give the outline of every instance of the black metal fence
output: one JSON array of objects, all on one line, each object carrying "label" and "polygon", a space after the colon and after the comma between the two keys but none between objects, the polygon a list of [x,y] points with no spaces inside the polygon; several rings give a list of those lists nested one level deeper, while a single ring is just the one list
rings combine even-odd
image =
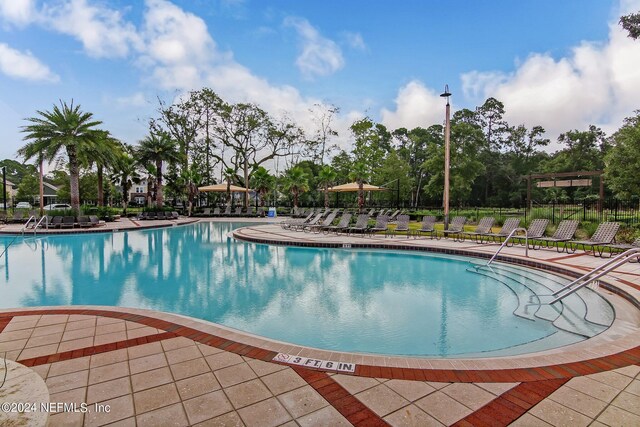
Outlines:
[{"label": "black metal fence", "polygon": [[[549,219],[551,223],[556,224],[565,219],[573,219],[583,222],[598,223],[608,221],[618,222],[629,226],[640,225],[640,200],[626,200],[608,199],[603,202],[601,207],[599,201],[590,199],[572,203],[561,203],[557,202],[545,203],[534,202],[530,210],[523,206],[519,207],[490,207],[450,206],[450,216],[466,215],[470,220],[475,221],[484,216],[493,216],[497,219],[503,219],[507,217],[521,217],[527,222],[533,219],[540,218]],[[422,206],[412,207],[410,203],[405,202],[395,203],[386,203],[374,200],[367,200],[366,208],[399,208],[421,215],[435,215],[441,218],[445,215],[442,206]],[[330,203],[331,207],[352,208],[356,206],[352,199],[340,200],[332,197]]]}]

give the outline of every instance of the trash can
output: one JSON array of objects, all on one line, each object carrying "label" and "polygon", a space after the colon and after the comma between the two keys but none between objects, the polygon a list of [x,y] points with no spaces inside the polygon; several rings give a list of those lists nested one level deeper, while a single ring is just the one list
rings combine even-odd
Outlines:
[{"label": "trash can", "polygon": [[277,217],[277,212],[275,207],[269,207],[268,214],[267,216],[270,218],[274,218]]}]

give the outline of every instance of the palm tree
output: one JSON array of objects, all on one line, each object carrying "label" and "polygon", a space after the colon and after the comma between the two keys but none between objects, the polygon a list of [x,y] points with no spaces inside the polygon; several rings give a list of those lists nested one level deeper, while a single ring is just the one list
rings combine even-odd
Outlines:
[{"label": "palm tree", "polygon": [[165,132],[153,132],[139,143],[139,146],[136,151],[140,163],[152,163],[155,168],[156,200],[156,206],[160,209],[163,205],[163,162],[178,163],[181,159],[176,142]]},{"label": "palm tree", "polygon": [[95,146],[90,152],[82,154],[87,158],[83,161],[90,167],[95,164],[97,171],[97,184],[98,188],[97,201],[98,206],[104,206],[104,171],[112,169],[122,154],[122,143],[118,140],[112,137],[108,131],[99,131]]},{"label": "palm tree", "polygon": [[319,171],[318,176],[319,184],[323,186],[324,196],[324,204],[325,208],[329,208],[329,195],[328,190],[329,186],[334,184],[337,178],[337,173],[330,165],[326,165]]},{"label": "palm tree", "polygon": [[273,188],[274,181],[274,177],[270,175],[268,171],[264,167],[260,167],[254,171],[250,179],[251,185],[255,191],[257,191],[260,197],[260,206],[264,208],[264,195]]},{"label": "palm tree", "polygon": [[137,162],[130,153],[132,151],[131,147],[125,147],[120,156],[114,165],[113,169],[113,173],[111,177],[113,183],[121,185],[122,192],[123,210],[125,214],[128,203],[129,190],[134,183],[139,183],[141,180],[138,170],[139,166]]},{"label": "palm tree", "polygon": [[293,167],[287,171],[284,178],[285,188],[293,193],[293,201],[294,209],[297,209],[298,205],[298,198],[300,193],[304,192],[309,190],[309,186],[307,176],[303,169],[299,167]]},{"label": "palm tree", "polygon": [[364,182],[368,177],[369,172],[367,166],[362,162],[356,162],[352,167],[351,173],[349,175],[350,179],[355,180],[358,184],[358,207],[360,212],[362,212],[364,204],[364,190],[363,188]]},{"label": "palm tree", "polygon": [[80,203],[79,185],[80,165],[82,158],[82,153],[86,153],[95,148],[100,132],[94,128],[103,122],[94,120],[92,113],[82,112],[79,105],[73,106],[73,100],[69,106],[66,102],[60,101],[60,106],[54,104],[53,111],[37,111],[39,116],[25,119],[32,123],[22,127],[22,132],[26,133],[23,139],[31,141],[18,150],[18,154],[27,160],[36,157],[50,162],[57,158],[64,148],[67,154],[70,182],[70,204],[74,210],[79,211]]}]

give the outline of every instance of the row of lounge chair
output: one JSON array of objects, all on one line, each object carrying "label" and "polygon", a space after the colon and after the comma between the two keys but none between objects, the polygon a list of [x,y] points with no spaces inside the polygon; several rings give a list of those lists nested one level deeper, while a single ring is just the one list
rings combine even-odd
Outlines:
[{"label": "row of lounge chair", "polygon": [[[464,227],[467,221],[466,217],[460,216],[453,218],[447,230],[440,231],[441,235],[435,229],[436,216],[424,216],[419,228],[409,230],[409,215],[398,215],[396,227],[392,229],[389,227],[390,217],[386,215],[378,215],[375,219],[375,225],[370,226],[371,215],[367,214],[359,214],[354,225],[350,225],[353,214],[344,212],[337,225],[332,225],[339,212],[337,209],[318,213],[309,213],[304,219],[291,219],[281,223],[283,228],[297,231],[330,232],[350,234],[357,233],[364,235],[371,235],[375,233],[396,234],[404,231],[408,238],[412,236],[416,238],[428,235],[432,238],[451,237],[456,241],[473,240],[478,243],[501,242],[520,227],[521,220],[517,218],[508,218],[498,232],[491,231],[496,220],[492,217],[482,217],[474,231],[466,231]],[[622,251],[640,246],[640,237],[631,244],[620,244],[615,242],[615,236],[621,224],[614,222],[600,223],[592,237],[586,240],[573,240],[579,224],[578,220],[562,220],[551,237],[545,235],[549,219],[534,219],[526,230],[526,240],[524,234],[515,234],[507,244],[527,244],[533,249],[554,248],[559,252],[575,253],[577,250],[590,251],[596,256],[602,256],[606,253],[610,254],[617,251]]]},{"label": "row of lounge chair", "polygon": [[171,212],[158,211],[158,212],[151,211],[147,212],[146,211],[141,213],[136,219],[139,220],[174,220],[179,218],[179,214],[175,211]]},{"label": "row of lounge chair", "polygon": [[[525,239],[532,249],[547,248],[554,248],[559,252],[575,253],[579,249],[592,252],[596,256],[602,256],[605,252],[609,253],[620,250],[624,250],[640,246],[640,238],[631,244],[617,244],[614,239],[621,224],[614,222],[604,222],[599,225],[593,235],[588,240],[573,240],[579,224],[578,220],[564,220],[560,222],[556,230],[552,236],[545,236],[546,229],[549,222],[549,219],[534,219],[527,228],[526,239],[523,234],[514,236],[513,241],[524,245]],[[507,219],[498,233],[491,232],[495,218],[489,217],[482,218],[474,231],[465,231],[464,226],[466,222],[466,217],[454,217],[447,231],[442,231],[445,237],[452,236],[454,240],[462,242],[466,239],[473,240],[480,243],[501,241],[506,238],[515,230],[519,228],[520,219],[516,218]],[[435,217],[424,217],[422,227],[417,232],[431,232],[432,238],[437,236],[434,228]]]},{"label": "row of lounge chair", "polygon": [[223,212],[219,207],[215,207],[212,212],[211,208],[204,208],[202,215],[207,217],[211,216],[216,217],[255,217],[257,216],[264,217],[266,213],[265,207],[259,207],[256,211],[256,207],[249,207],[246,211],[242,206],[238,206],[232,211],[231,206],[227,206]]},{"label": "row of lounge chair", "polygon": [[397,215],[397,224],[395,229],[389,228],[390,216],[386,215],[378,215],[373,226],[370,225],[371,216],[368,214],[359,214],[356,219],[354,224],[350,225],[354,214],[348,212],[344,212],[336,224],[334,223],[340,211],[338,209],[330,210],[317,213],[308,213],[306,217],[301,219],[289,219],[281,222],[282,228],[297,231],[314,232],[318,233],[323,232],[327,234],[332,232],[349,234],[358,233],[364,236],[383,232],[387,235],[402,231],[409,231],[408,227],[410,219],[408,215]]},{"label": "row of lounge chair", "polygon": [[104,221],[100,221],[98,217],[94,215],[88,216],[78,216],[77,218],[73,216],[47,216],[47,219],[40,225],[48,228],[61,229],[78,227],[83,228],[95,227],[100,225],[104,225]]},{"label": "row of lounge chair", "polygon": [[[380,216],[387,216],[389,222],[393,222],[397,220],[399,216],[403,212],[400,210],[386,209],[382,209],[379,211],[375,209],[371,209],[368,213],[369,218],[376,218]],[[311,215],[324,212],[326,214],[328,211],[321,208],[316,210],[315,208],[303,209],[305,208],[298,208],[293,211],[291,215],[292,218],[305,218]]]}]

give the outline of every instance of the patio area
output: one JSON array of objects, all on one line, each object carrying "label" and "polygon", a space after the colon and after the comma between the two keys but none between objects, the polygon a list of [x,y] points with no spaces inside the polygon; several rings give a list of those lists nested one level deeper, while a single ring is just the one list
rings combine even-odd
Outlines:
[{"label": "patio area", "polygon": [[[192,425],[302,426],[367,425],[421,426],[430,425],[540,425],[640,425],[640,316],[637,307],[640,294],[640,267],[630,263],[606,279],[611,287],[598,290],[615,305],[617,320],[609,331],[580,344],[530,355],[476,359],[419,359],[320,351],[265,339],[208,322],[167,313],[130,308],[89,306],[26,308],[0,311],[0,353],[34,371],[45,381],[49,402],[78,404],[47,413],[49,425],[125,426]],[[498,246],[443,240],[328,235],[288,231],[259,219],[256,224],[234,231],[234,238],[263,243],[316,246],[361,247],[466,252],[488,257]],[[580,274],[604,261],[587,254],[559,254],[554,250],[530,251],[527,258],[522,247],[507,248],[503,254],[517,261]],[[319,361],[334,361],[354,365],[354,373],[342,373],[275,361],[282,353]],[[28,415],[2,409],[0,424]],[[117,230],[153,224],[122,219]],[[614,295],[616,288],[627,295],[627,300]],[[72,411],[84,403],[87,411]]]}]

